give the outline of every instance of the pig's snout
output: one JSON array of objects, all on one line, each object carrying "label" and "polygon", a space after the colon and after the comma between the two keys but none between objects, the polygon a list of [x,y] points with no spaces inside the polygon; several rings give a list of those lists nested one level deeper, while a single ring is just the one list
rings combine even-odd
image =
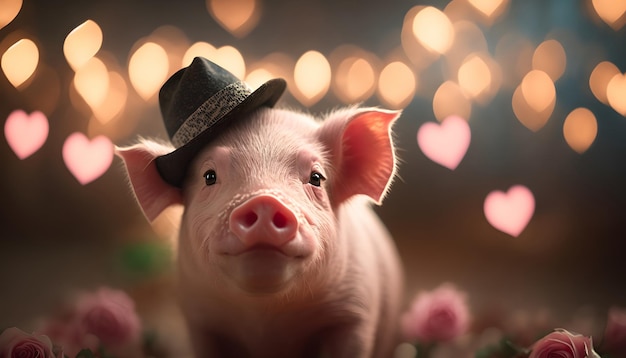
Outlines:
[{"label": "pig's snout", "polygon": [[296,215],[278,199],[271,195],[258,195],[246,201],[234,209],[231,214],[229,223],[230,229],[242,242],[248,248],[255,246],[262,246],[279,247],[294,239],[298,231],[298,221]]}]

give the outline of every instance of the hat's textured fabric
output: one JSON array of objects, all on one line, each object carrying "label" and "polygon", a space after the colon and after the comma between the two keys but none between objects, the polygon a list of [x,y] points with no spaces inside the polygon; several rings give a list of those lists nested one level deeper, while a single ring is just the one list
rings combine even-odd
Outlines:
[{"label": "hat's textured fabric", "polygon": [[159,102],[165,128],[172,143],[176,148],[173,152],[156,157],[155,163],[160,176],[169,184],[178,187],[182,187],[190,163],[200,150],[222,133],[231,124],[246,118],[251,112],[261,107],[273,107],[286,88],[286,81],[280,78],[269,80],[254,91],[227,70],[202,57],[196,57],[189,66],[178,71],[164,83],[159,93]]}]

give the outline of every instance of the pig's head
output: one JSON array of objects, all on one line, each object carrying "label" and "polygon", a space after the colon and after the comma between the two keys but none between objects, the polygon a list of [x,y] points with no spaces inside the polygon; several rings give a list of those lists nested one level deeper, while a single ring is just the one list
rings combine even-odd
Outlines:
[{"label": "pig's head", "polygon": [[188,168],[184,185],[180,188],[168,185],[159,175],[154,160],[157,156],[170,152],[173,148],[145,140],[135,146],[118,149],[118,153],[124,160],[135,195],[147,218],[152,221],[167,207],[174,204],[183,204],[185,208],[180,229],[179,265],[183,279],[199,287],[212,287],[224,293],[242,290],[253,295],[282,293],[288,295],[308,290],[335,278],[331,273],[344,271],[348,253],[345,240],[338,235],[337,216],[338,208],[356,196],[365,197],[376,203],[381,202],[394,176],[396,162],[390,128],[400,113],[370,108],[353,107],[331,113],[321,122],[307,115],[279,109],[259,109],[232,126],[198,153]]}]

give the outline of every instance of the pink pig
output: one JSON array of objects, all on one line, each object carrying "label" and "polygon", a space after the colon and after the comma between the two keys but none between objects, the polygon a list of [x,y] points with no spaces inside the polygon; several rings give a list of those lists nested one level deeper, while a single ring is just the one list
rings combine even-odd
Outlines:
[{"label": "pink pig", "polygon": [[373,202],[380,205],[394,177],[397,164],[390,129],[400,113],[372,108],[351,107],[331,113],[323,120],[284,109],[258,108],[226,129],[201,149],[190,164],[181,188],[168,184],[159,174],[155,159],[173,151],[173,147],[148,140],[117,151],[124,160],[135,195],[147,218],[152,221],[171,204],[184,204],[184,211],[180,227],[178,265],[180,305],[187,321],[196,357],[391,357],[399,339],[399,315],[403,299],[403,276],[397,251],[387,231],[370,207]]}]

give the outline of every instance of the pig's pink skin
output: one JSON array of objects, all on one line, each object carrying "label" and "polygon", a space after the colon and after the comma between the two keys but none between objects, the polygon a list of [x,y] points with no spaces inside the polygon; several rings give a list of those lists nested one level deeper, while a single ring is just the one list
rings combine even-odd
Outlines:
[{"label": "pig's pink skin", "polygon": [[[147,217],[152,220],[168,205],[182,202],[185,206],[179,240],[180,304],[187,319],[196,357],[317,357],[321,354],[331,357],[390,357],[398,339],[398,315],[402,301],[402,274],[396,250],[388,233],[370,207],[371,201],[380,204],[395,174],[395,157],[389,129],[400,113],[370,109],[349,108],[332,113],[322,122],[305,115],[278,109],[260,109],[252,119],[237,124],[201,152],[192,165],[182,192],[166,185],[157,176],[152,159],[173,149],[150,141],[117,151],[125,162],[135,194]],[[274,230],[267,226],[250,237],[234,226],[240,212],[256,201],[283,213],[278,223],[279,229],[297,220],[286,236],[279,239],[262,233]],[[309,183],[312,170],[328,178],[319,188]],[[215,185],[206,186],[204,174],[209,168],[217,172]]]}]

